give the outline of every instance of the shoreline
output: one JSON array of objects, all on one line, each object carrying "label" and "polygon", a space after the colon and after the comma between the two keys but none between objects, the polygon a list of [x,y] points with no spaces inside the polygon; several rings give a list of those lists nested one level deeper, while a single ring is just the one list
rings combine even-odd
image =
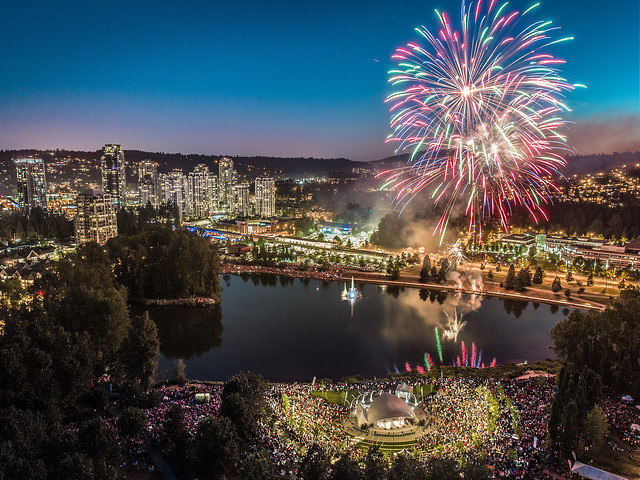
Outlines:
[{"label": "shoreline", "polygon": [[[424,283],[401,277],[397,280],[391,280],[381,273],[377,272],[366,272],[336,268],[330,272],[323,272],[311,270],[281,269],[274,267],[265,267],[254,265],[226,264],[235,266],[232,268],[222,268],[221,275],[229,274],[238,276],[242,274],[262,274],[279,275],[292,278],[310,279],[334,282],[349,282],[352,276],[354,281],[380,285],[461,293],[472,295],[495,297],[499,298],[561,306],[574,309],[604,311],[607,306],[603,304],[591,301],[576,301],[576,297],[569,299],[560,295],[551,294],[547,296],[535,295],[536,289],[529,287],[531,293],[513,293],[499,289],[495,282],[485,281],[485,288],[479,291],[475,291],[471,289],[460,288],[455,285]],[[263,268],[268,268],[270,271],[259,271]]]},{"label": "shoreline", "polygon": [[[492,289],[493,285],[480,291],[476,291],[471,289],[459,288],[453,285],[414,282],[406,280],[390,280],[384,279],[368,278],[361,276],[363,272],[353,272],[353,277],[354,281],[383,285],[389,285],[421,289],[436,290],[480,296],[486,296],[510,299],[526,302],[532,302],[569,307],[574,309],[603,311],[607,306],[593,302],[584,303],[580,303],[563,298],[551,298],[535,296],[530,294],[525,294],[513,293]],[[347,277],[339,281],[348,281]]]},{"label": "shoreline", "polygon": [[215,305],[219,302],[211,298],[203,297],[198,297],[175,299],[156,299],[137,297],[135,298],[129,298],[129,302],[147,306],[169,306],[206,307]]}]

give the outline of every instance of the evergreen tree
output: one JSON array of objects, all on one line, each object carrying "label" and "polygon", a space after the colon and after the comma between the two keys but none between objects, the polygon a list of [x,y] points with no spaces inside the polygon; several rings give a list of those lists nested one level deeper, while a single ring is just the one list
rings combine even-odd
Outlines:
[{"label": "evergreen tree", "polygon": [[511,264],[508,271],[504,284],[504,288],[508,290],[514,289],[516,285],[516,277],[515,268],[513,264]]},{"label": "evergreen tree", "polygon": [[571,400],[565,407],[562,423],[562,444],[566,452],[568,453],[576,449],[578,444],[579,426],[579,413],[577,405],[575,401]]},{"label": "evergreen tree", "polygon": [[429,276],[431,268],[431,264],[430,259],[428,255],[425,255],[420,273],[420,282],[425,283],[427,280]]},{"label": "evergreen tree", "polygon": [[536,269],[532,279],[532,283],[535,284],[542,284],[543,279],[543,275],[542,268],[538,266]]},{"label": "evergreen tree", "polygon": [[148,390],[151,385],[154,376],[157,370],[160,344],[155,323],[149,317],[146,311],[141,315],[134,317],[132,321],[128,336],[123,343],[122,348],[122,357],[126,359],[125,368],[128,378],[133,381],[139,381],[144,390]]},{"label": "evergreen tree", "polygon": [[559,278],[557,277],[555,277],[552,284],[551,288],[552,292],[556,293],[562,290],[561,282]]},{"label": "evergreen tree", "polygon": [[233,425],[229,419],[223,416],[215,417],[212,416],[201,422],[198,426],[194,440],[195,468],[197,474],[202,478],[206,479],[219,478],[227,467],[234,464],[238,460],[240,441]]}]

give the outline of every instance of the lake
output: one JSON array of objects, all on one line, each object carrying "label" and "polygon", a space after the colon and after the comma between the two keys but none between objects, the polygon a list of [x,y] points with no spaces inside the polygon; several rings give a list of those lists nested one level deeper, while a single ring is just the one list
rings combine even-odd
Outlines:
[{"label": "lake", "polygon": [[568,311],[553,306],[495,298],[355,283],[360,296],[353,304],[340,298],[346,284],[264,275],[225,276],[220,306],[213,308],[165,307],[134,307],[133,314],[146,308],[157,325],[161,346],[158,378],[170,378],[175,359],[184,359],[187,378],[225,381],[238,371],[247,370],[260,374],[270,381],[311,381],[313,377],[338,379],[356,374],[370,378],[384,376],[397,370],[403,371],[407,361],[414,370],[417,365],[424,366],[424,353],[429,352],[433,361],[439,362],[434,328],[438,328],[444,363],[450,365],[460,356],[463,341],[470,359],[474,343],[477,361],[481,351],[481,361],[488,366],[495,357],[498,364],[527,361],[531,362],[551,358],[549,331]]}]

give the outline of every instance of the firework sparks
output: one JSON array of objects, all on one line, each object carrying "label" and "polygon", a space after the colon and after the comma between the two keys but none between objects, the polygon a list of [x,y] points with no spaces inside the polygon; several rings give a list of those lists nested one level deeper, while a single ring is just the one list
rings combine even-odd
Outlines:
[{"label": "firework sparks", "polygon": [[443,236],[453,210],[461,204],[469,221],[470,231],[483,217],[498,217],[506,231],[513,206],[524,206],[536,220],[541,216],[546,218],[542,206],[550,201],[551,193],[557,190],[550,177],[566,164],[562,151],[568,151],[562,131],[567,122],[561,118],[568,109],[563,100],[564,94],[576,88],[559,75],[558,65],[565,63],[545,51],[551,45],[568,39],[553,40],[550,35],[556,29],[548,22],[525,23],[536,5],[523,12],[510,11],[493,0],[485,3],[481,0],[476,3],[462,3],[460,31],[446,14],[437,12],[440,24],[440,31],[435,35],[423,26],[416,29],[426,43],[411,43],[397,49],[392,58],[398,66],[389,72],[393,93],[389,95],[392,133],[386,141],[399,143],[397,151],[410,153],[409,166],[397,171],[380,173],[387,178],[384,187],[395,188],[395,205],[402,208],[427,187],[435,204],[443,205],[443,213],[435,230]]}]

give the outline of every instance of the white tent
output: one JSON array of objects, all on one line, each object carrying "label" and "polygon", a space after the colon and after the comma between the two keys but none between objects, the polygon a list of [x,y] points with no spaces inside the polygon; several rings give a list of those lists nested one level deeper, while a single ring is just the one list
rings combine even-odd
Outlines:
[{"label": "white tent", "polygon": [[572,467],[571,472],[579,475],[582,477],[593,480],[629,480],[625,477],[622,477],[588,465],[576,461]]}]

